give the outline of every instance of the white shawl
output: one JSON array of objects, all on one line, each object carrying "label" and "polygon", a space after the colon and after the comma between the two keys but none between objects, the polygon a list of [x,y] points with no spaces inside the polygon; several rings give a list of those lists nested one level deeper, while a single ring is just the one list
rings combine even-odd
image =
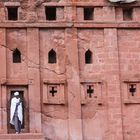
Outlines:
[{"label": "white shawl", "polygon": [[[13,119],[16,107],[16,104],[19,103],[20,99],[19,97],[18,99],[15,97],[13,97],[11,101],[10,114],[10,123],[14,125],[14,123]],[[20,101],[20,104],[18,106],[18,117],[21,122],[22,125],[23,122],[23,117],[22,108],[22,104]]]}]

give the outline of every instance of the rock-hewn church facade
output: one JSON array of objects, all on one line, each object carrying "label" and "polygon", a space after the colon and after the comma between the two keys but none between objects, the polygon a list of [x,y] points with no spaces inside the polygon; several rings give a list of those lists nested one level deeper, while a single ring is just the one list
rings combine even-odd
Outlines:
[{"label": "rock-hewn church facade", "polygon": [[[140,135],[139,131],[140,129],[140,0],[126,3],[120,0],[114,2],[107,0],[15,0],[1,0],[0,3],[0,139],[5,140],[16,139],[57,140],[140,140]],[[14,134],[14,128],[9,124],[10,101],[15,91],[18,91],[23,101],[23,114],[24,118],[22,128],[22,133],[18,135]]]}]

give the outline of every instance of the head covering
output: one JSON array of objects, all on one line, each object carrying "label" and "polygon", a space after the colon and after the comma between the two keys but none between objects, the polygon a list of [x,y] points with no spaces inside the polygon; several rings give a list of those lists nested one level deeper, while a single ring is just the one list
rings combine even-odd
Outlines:
[{"label": "head covering", "polygon": [[19,94],[19,92],[14,92],[14,96],[18,96]]}]

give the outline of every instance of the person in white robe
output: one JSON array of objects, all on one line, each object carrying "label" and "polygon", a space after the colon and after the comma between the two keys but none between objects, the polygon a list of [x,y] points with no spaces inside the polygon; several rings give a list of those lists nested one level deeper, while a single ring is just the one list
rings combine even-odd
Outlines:
[{"label": "person in white robe", "polygon": [[10,123],[15,126],[15,130],[17,134],[18,132],[18,135],[21,131],[21,126],[23,122],[23,111],[22,104],[21,100],[19,96],[19,92],[15,92],[13,98],[11,99],[10,114]]}]

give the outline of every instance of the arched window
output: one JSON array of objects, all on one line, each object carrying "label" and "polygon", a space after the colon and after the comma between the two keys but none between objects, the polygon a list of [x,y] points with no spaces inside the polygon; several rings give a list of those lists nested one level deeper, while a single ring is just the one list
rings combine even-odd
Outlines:
[{"label": "arched window", "polygon": [[91,64],[92,62],[92,52],[89,50],[87,50],[85,54],[85,63],[87,64]]},{"label": "arched window", "polygon": [[51,49],[48,54],[48,63],[56,63],[56,52],[52,49]]},{"label": "arched window", "polygon": [[21,55],[20,51],[16,48],[13,52],[13,63],[21,63]]}]

